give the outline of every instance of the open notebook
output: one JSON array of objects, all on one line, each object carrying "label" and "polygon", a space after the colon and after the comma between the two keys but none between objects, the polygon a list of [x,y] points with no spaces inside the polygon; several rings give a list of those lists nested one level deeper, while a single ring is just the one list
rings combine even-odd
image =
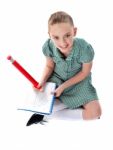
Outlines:
[{"label": "open notebook", "polygon": [[40,114],[44,114],[48,115],[52,113],[53,106],[54,102],[54,95],[50,93],[55,90],[56,84],[51,82],[47,82],[44,88],[44,91],[42,92],[37,91],[39,90],[33,90],[28,93],[27,94],[27,95],[25,99],[21,105],[19,106],[18,110],[21,110],[34,112]]}]

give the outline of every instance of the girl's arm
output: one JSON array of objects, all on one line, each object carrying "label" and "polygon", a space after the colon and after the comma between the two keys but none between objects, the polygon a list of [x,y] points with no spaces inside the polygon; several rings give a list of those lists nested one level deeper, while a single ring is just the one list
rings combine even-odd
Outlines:
[{"label": "girl's arm", "polygon": [[76,84],[81,81],[85,79],[89,74],[91,70],[92,66],[92,62],[88,63],[84,63],[82,67],[82,70],[77,74],[73,77],[68,80],[61,85],[63,89],[65,89],[75,84]]},{"label": "girl's arm", "polygon": [[77,74],[68,80],[66,81],[57,88],[54,92],[57,98],[58,97],[59,97],[64,90],[69,87],[78,83],[86,78],[89,74],[91,70],[92,66],[92,62],[88,63],[84,63],[82,67],[82,70]]},{"label": "girl's arm", "polygon": [[46,64],[41,78],[40,83],[42,86],[43,86],[51,75],[54,69],[54,62],[50,57],[46,57]]}]

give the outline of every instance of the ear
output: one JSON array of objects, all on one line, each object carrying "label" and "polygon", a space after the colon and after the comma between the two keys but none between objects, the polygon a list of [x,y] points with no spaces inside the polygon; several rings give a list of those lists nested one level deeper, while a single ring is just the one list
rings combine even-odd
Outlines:
[{"label": "ear", "polygon": [[74,36],[76,36],[77,32],[77,28],[75,26],[74,31]]}]

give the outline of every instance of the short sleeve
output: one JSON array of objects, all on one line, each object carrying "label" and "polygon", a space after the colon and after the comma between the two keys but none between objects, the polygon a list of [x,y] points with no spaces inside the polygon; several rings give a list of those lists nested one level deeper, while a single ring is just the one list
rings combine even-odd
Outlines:
[{"label": "short sleeve", "polygon": [[91,62],[93,60],[94,56],[94,51],[93,47],[89,44],[88,43],[83,46],[85,47],[82,47],[80,59],[80,62],[85,63]]},{"label": "short sleeve", "polygon": [[42,47],[43,54],[46,56],[51,57],[53,56],[52,49],[50,46],[50,39],[48,39],[44,44]]}]

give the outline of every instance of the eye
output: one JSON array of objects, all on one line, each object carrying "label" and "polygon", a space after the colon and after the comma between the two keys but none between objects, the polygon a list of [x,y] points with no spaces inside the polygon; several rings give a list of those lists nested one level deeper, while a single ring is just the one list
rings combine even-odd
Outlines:
[{"label": "eye", "polygon": [[58,40],[59,38],[60,37],[54,36],[53,39]]},{"label": "eye", "polygon": [[68,34],[65,36],[67,38],[71,36],[72,35]]}]

